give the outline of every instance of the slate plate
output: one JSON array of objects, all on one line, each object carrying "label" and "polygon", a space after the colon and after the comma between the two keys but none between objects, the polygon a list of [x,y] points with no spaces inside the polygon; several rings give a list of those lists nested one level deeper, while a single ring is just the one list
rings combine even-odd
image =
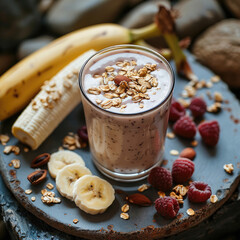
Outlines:
[{"label": "slate plate", "polygon": [[[228,89],[224,83],[221,82],[214,84],[213,88],[199,90],[197,95],[203,95],[209,106],[212,102],[206,95],[206,91],[217,91],[221,92],[225,100],[223,111],[216,115],[208,113],[204,116],[206,120],[216,119],[220,122],[221,131],[220,140],[216,148],[208,148],[201,142],[199,134],[195,138],[200,142],[196,148],[197,156],[194,161],[195,163],[195,170],[192,180],[205,181],[212,187],[212,193],[217,195],[219,199],[218,203],[212,204],[209,202],[202,204],[192,204],[186,199],[182,208],[180,208],[178,218],[171,220],[167,220],[157,215],[154,206],[146,207],[138,207],[131,204],[129,214],[131,219],[127,220],[120,219],[121,207],[125,202],[120,193],[116,195],[116,199],[106,212],[100,215],[92,216],[85,213],[80,210],[69,200],[62,198],[62,203],[51,206],[43,204],[40,199],[41,195],[40,190],[44,188],[48,182],[55,184],[53,179],[49,175],[46,181],[38,186],[31,186],[25,177],[34,170],[29,167],[32,159],[36,156],[44,152],[52,153],[58,150],[62,140],[68,132],[76,132],[78,128],[84,124],[83,110],[81,105],[74,110],[60,125],[38,150],[26,153],[22,150],[20,155],[16,156],[14,154],[6,155],[2,154],[4,147],[0,146],[1,157],[0,161],[1,173],[6,184],[20,203],[29,211],[53,227],[70,234],[90,239],[104,239],[108,238],[115,239],[141,239],[163,237],[175,234],[191,227],[204,220],[217,210],[231,195],[238,184],[240,179],[239,139],[240,125],[239,121],[240,117],[240,108],[239,103]],[[190,141],[183,140],[179,138],[166,140],[165,157],[167,165],[165,167],[170,168],[176,158],[168,153],[172,149],[181,150],[190,145]],[[120,183],[107,179],[115,188],[122,190],[129,194],[137,192],[137,188],[142,184],[147,182],[145,180],[135,183]],[[211,72],[197,63],[192,56],[188,54],[189,60],[195,72],[199,78],[209,80],[213,75]],[[92,164],[91,158],[88,148],[75,151],[83,156],[87,167],[89,167],[94,174],[104,178]],[[15,118],[15,117],[0,123],[1,133],[10,135],[10,130]],[[186,80],[177,77],[174,94],[177,99],[186,82]],[[16,170],[7,164],[14,158],[21,159],[21,168]],[[224,163],[233,163],[235,169],[232,175],[227,174],[223,169]],[[150,188],[145,193],[153,202],[157,197],[157,190]],[[18,145],[23,150],[23,145],[12,137],[7,145]],[[189,207],[195,210],[195,215],[190,217],[185,213]],[[26,195],[23,190],[31,188],[34,192],[30,195]],[[76,217],[79,221],[76,225],[72,222]],[[36,201],[32,202],[30,198],[36,195]],[[60,196],[55,188],[56,196]]]}]

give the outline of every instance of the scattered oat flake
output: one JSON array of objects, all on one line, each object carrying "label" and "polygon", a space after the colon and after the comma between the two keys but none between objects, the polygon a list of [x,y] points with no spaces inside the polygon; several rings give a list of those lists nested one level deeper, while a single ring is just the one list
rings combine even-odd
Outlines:
[{"label": "scattered oat flake", "polygon": [[216,75],[212,77],[211,78],[211,82],[216,83],[220,81],[220,77]]},{"label": "scattered oat flake", "polygon": [[26,189],[25,192],[25,194],[29,195],[30,193],[31,195],[32,191],[31,189]]},{"label": "scattered oat flake", "polygon": [[166,194],[164,192],[160,191],[158,191],[158,193],[159,197],[163,197],[162,198],[166,196]]},{"label": "scattered oat flake", "polygon": [[148,189],[150,186],[146,184],[142,184],[142,185],[138,187],[138,191],[141,192],[142,192]]},{"label": "scattered oat flake", "polygon": [[222,102],[223,100],[222,94],[219,92],[214,92],[214,100],[217,102]]},{"label": "scattered oat flake", "polygon": [[76,224],[80,221],[77,219],[73,219],[73,223]]},{"label": "scattered oat flake", "polygon": [[4,146],[10,139],[8,135],[6,135],[0,134],[0,141]]},{"label": "scattered oat flake", "polygon": [[21,163],[19,159],[14,159],[12,160],[11,161],[11,162],[13,166],[15,169],[19,169],[21,165]]},{"label": "scattered oat flake", "polygon": [[124,204],[121,208],[121,210],[124,214],[125,213],[129,211],[129,205],[128,204]]},{"label": "scattered oat flake", "polygon": [[52,190],[54,187],[55,186],[51,183],[49,183],[45,186],[49,189]]},{"label": "scattered oat flake", "polygon": [[173,188],[173,189],[176,193],[182,195],[180,196],[185,196],[188,190],[185,186],[181,185],[178,185]]},{"label": "scattered oat flake", "polygon": [[33,196],[32,198],[31,196],[31,200],[33,203],[36,199],[37,198]]},{"label": "scattered oat flake", "polygon": [[216,203],[218,201],[218,197],[215,195],[211,195],[210,199],[211,203]]},{"label": "scattered oat flake", "polygon": [[170,151],[170,154],[174,156],[175,156],[179,155],[179,151],[173,149],[173,150]]},{"label": "scattered oat flake", "polygon": [[233,164],[229,163],[231,164],[226,164],[224,165],[224,169],[227,173],[232,174],[234,170]]},{"label": "scattered oat flake", "polygon": [[129,219],[129,214],[127,213],[122,213],[121,212],[120,217],[125,220]]},{"label": "scattered oat flake", "polygon": [[193,209],[189,208],[187,211],[187,213],[189,216],[193,216],[195,213]]},{"label": "scattered oat flake", "polygon": [[171,139],[175,138],[175,134],[173,132],[169,132],[165,135],[170,139]]},{"label": "scattered oat flake", "polygon": [[192,146],[195,147],[198,145],[198,141],[197,140],[193,140],[191,143]]}]

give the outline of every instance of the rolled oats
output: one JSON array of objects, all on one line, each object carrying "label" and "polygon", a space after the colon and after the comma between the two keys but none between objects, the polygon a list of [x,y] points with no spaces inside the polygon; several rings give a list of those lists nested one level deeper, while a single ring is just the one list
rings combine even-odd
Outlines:
[{"label": "rolled oats", "polygon": [[11,161],[11,162],[13,166],[15,169],[19,169],[21,165],[21,163],[19,159],[14,159],[12,160]]},{"label": "rolled oats", "polygon": [[10,137],[8,135],[0,134],[0,141],[2,145],[6,145],[6,144],[10,139]]},{"label": "rolled oats", "polygon": [[127,213],[122,213],[121,212],[120,217],[125,220],[129,219],[129,214]]},{"label": "rolled oats", "polygon": [[128,204],[124,204],[121,208],[121,211],[124,213],[128,212],[130,207],[129,206]]},{"label": "rolled oats", "polygon": [[224,169],[227,173],[232,174],[234,170],[233,164],[229,163],[231,164],[226,164],[224,165]]},{"label": "rolled oats", "polygon": [[170,154],[174,156],[175,156],[179,155],[179,151],[173,149],[173,150],[170,151]]},{"label": "rolled oats", "polygon": [[170,139],[171,139],[175,138],[175,134],[173,132],[169,132],[165,135]]},{"label": "rolled oats", "polygon": [[223,101],[222,94],[219,92],[214,92],[214,100],[217,102],[222,102]]},{"label": "rolled oats", "polygon": [[138,187],[138,191],[141,192],[142,192],[148,189],[150,186],[146,184],[142,184],[142,185]]},{"label": "rolled oats", "polygon": [[158,191],[158,196],[163,198],[164,197],[167,195],[163,192],[161,191]]},{"label": "rolled oats", "polygon": [[54,186],[52,183],[47,183],[46,187],[51,190],[55,187]]},{"label": "rolled oats", "polygon": [[30,189],[26,189],[25,192],[25,194],[30,195],[32,192],[32,190]]},{"label": "rolled oats", "polygon": [[36,199],[37,198],[33,196],[32,198],[31,196],[31,200],[33,203]]},{"label": "rolled oats", "polygon": [[76,224],[80,221],[77,219],[73,219],[73,223]]},{"label": "rolled oats", "polygon": [[192,209],[190,207],[187,211],[187,213],[189,216],[193,216],[195,213],[196,212]]},{"label": "rolled oats", "polygon": [[178,185],[173,188],[173,189],[176,193],[181,195],[182,197],[186,195],[188,190],[185,186],[181,185]]},{"label": "rolled oats", "polygon": [[211,203],[216,203],[218,201],[218,197],[215,195],[211,195],[210,200]]},{"label": "rolled oats", "polygon": [[93,87],[91,88],[90,88],[86,91],[90,94],[99,95],[101,93],[101,89],[97,87]]}]

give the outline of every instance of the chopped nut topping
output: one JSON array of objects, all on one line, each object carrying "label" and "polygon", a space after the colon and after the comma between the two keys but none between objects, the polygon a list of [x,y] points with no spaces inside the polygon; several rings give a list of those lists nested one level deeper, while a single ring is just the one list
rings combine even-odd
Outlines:
[{"label": "chopped nut topping", "polygon": [[121,211],[124,213],[128,212],[130,207],[129,206],[128,204],[124,204],[121,208]]},{"label": "chopped nut topping", "polygon": [[32,198],[31,196],[31,200],[33,203],[36,199],[37,198],[33,196]]},{"label": "chopped nut topping", "polygon": [[193,216],[195,213],[193,209],[189,208],[187,211],[187,213],[189,216]]},{"label": "chopped nut topping", "polygon": [[11,160],[11,162],[13,166],[15,169],[19,169],[21,164],[19,159],[15,159]]},{"label": "chopped nut topping", "polygon": [[171,139],[175,138],[175,134],[173,132],[169,132],[165,135],[170,139]]},{"label": "chopped nut topping", "polygon": [[222,102],[223,100],[222,96],[220,92],[214,92],[214,100],[217,102]]},{"label": "chopped nut topping", "polygon": [[142,184],[142,185],[138,187],[138,191],[141,192],[142,192],[148,189],[150,186],[146,184]]},{"label": "chopped nut topping", "polygon": [[224,167],[224,169],[227,173],[232,174],[234,170],[233,164],[225,164]]},{"label": "chopped nut topping", "polygon": [[170,151],[170,154],[174,156],[175,156],[179,155],[179,151],[173,149],[173,150]]},{"label": "chopped nut topping", "polygon": [[29,195],[30,193],[31,195],[32,191],[31,189],[27,189],[26,191],[25,189],[25,194]]},{"label": "chopped nut topping", "polygon": [[188,190],[185,186],[181,185],[178,185],[173,188],[173,189],[176,193],[182,195],[180,196],[185,196]]},{"label": "chopped nut topping", "polygon": [[0,135],[0,141],[2,145],[6,145],[6,143],[10,140],[9,136],[1,134]]},{"label": "chopped nut topping", "polygon": [[159,198],[160,197],[165,197],[166,195],[164,192],[160,191],[158,191]]},{"label": "chopped nut topping", "polygon": [[49,189],[52,190],[54,187],[55,186],[51,183],[49,183],[45,186]]},{"label": "chopped nut topping", "polygon": [[120,217],[125,220],[129,219],[129,214],[127,213],[122,213],[121,212]]},{"label": "chopped nut topping", "polygon": [[77,219],[73,219],[73,223],[76,224],[80,221]]},{"label": "chopped nut topping", "polygon": [[218,201],[218,197],[215,195],[211,195],[210,199],[211,203],[216,203]]}]

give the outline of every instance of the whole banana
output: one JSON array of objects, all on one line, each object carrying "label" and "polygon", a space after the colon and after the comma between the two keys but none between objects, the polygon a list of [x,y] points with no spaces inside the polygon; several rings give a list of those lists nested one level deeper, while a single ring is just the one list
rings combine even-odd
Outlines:
[{"label": "whole banana", "polygon": [[100,24],[75,31],[57,39],[43,48],[39,50],[22,60],[0,77],[0,121],[5,119],[11,116],[23,108],[33,97],[39,90],[44,81],[50,79],[65,66],[82,53],[90,49],[99,50],[106,47],[118,44],[130,43],[139,39],[159,35],[159,31],[156,25],[152,24],[141,29],[130,30],[115,24]]}]

